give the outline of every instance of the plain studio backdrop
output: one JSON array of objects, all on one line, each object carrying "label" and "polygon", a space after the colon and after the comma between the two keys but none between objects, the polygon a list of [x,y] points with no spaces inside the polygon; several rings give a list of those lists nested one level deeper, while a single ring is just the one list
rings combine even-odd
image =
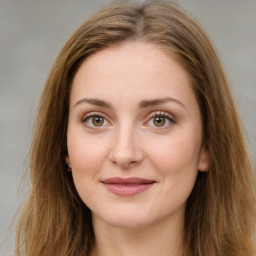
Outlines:
[{"label": "plain studio backdrop", "polygon": [[[0,256],[11,255],[13,244],[15,227],[9,230],[8,238],[4,239],[6,235],[19,204],[25,193],[24,186],[19,186],[21,178],[28,164],[28,153],[32,135],[38,102],[45,82],[51,67],[57,55],[64,44],[77,27],[93,13],[110,1],[104,0],[91,1],[87,0],[0,0],[0,246]],[[212,40],[223,64],[234,93],[243,122],[247,131],[249,145],[254,163],[256,163],[256,36],[256,0],[179,0],[180,4],[197,19]]]}]

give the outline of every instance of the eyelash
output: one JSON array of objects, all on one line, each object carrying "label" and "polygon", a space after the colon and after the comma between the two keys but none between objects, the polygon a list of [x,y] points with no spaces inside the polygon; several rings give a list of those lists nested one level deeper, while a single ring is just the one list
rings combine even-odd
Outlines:
[{"label": "eyelash", "polygon": [[[108,118],[103,114],[99,112],[91,112],[82,117],[81,122],[87,127],[91,129],[97,129],[103,127],[101,126],[105,126],[104,123],[107,122],[108,124],[112,124],[108,121]],[[175,118],[171,115],[169,113],[160,111],[155,111],[157,112],[152,112],[147,120],[144,124],[145,125],[152,126],[147,124],[151,121],[153,121],[153,119],[157,117],[164,118],[165,120],[164,125],[158,127],[155,125],[151,125],[156,129],[163,129],[167,128],[172,124],[176,123],[176,122]],[[104,124],[97,126],[98,125],[88,124],[88,122],[89,120],[93,118],[94,117],[104,118],[103,119]],[[169,125],[165,125],[166,123],[166,119],[170,124]]]},{"label": "eyelash", "polygon": [[[162,126],[157,127],[156,125],[152,125],[154,126],[154,129],[164,129],[169,127],[173,124],[177,122],[176,121],[174,117],[168,113],[166,112],[159,111],[151,113],[148,120],[145,124],[147,124],[151,121],[153,121],[153,119],[157,117],[164,118],[165,120],[164,125]],[[166,123],[166,119],[169,123],[167,126]]]},{"label": "eyelash", "polygon": [[[88,124],[88,120],[93,119],[91,118],[96,117],[103,118],[103,121],[109,123],[110,123],[105,116],[106,115],[101,114],[103,113],[97,112],[91,112],[82,117],[81,122],[87,127],[93,129],[97,129],[97,126],[96,125],[92,125]],[[103,126],[99,126],[99,128],[101,127]]]}]

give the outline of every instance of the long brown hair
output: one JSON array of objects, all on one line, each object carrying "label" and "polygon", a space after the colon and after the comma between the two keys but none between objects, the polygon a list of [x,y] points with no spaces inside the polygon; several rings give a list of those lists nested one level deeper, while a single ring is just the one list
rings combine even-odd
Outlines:
[{"label": "long brown hair", "polygon": [[255,229],[255,183],[251,164],[243,138],[240,120],[223,69],[213,48],[203,30],[174,3],[159,1],[152,1],[139,5],[125,1],[109,5],[94,15],[73,34],[59,54],[47,80],[40,102],[30,157],[30,193],[23,208],[18,224],[16,244],[16,255],[34,256],[39,255],[55,256],[62,255],[88,255],[94,243],[94,236],[91,221],[91,215],[90,211],[77,194],[71,175],[67,170],[65,159],[67,152],[66,138],[69,103],[69,95],[73,77],[81,62],[88,56],[102,49],[128,41],[139,41],[157,45],[162,47],[164,51],[172,53],[190,75],[191,81],[202,114],[204,143],[208,149],[211,159],[210,170],[204,174],[199,172],[195,186],[188,200],[186,208],[184,242],[185,246],[185,255],[202,256],[254,256],[255,251],[253,238]]}]

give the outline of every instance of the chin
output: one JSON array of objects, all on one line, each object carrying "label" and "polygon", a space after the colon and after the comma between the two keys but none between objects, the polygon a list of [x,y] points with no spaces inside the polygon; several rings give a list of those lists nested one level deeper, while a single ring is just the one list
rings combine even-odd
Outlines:
[{"label": "chin", "polygon": [[133,212],[126,210],[128,211],[116,211],[116,213],[110,213],[105,215],[99,216],[93,215],[94,222],[101,218],[101,222],[102,222],[114,227],[124,229],[129,229],[131,230],[144,228],[151,224],[153,221],[152,216],[147,216],[147,214],[143,214],[140,212]]},{"label": "chin", "polygon": [[110,220],[108,223],[112,226],[116,227],[117,228],[131,230],[135,230],[144,228],[150,225],[151,223],[144,219],[145,220],[143,220],[136,218],[118,218],[120,219]]}]

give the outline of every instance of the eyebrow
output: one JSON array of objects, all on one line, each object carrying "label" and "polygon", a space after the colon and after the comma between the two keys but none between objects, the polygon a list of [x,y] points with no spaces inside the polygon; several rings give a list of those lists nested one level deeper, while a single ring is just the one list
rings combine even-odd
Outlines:
[{"label": "eyebrow", "polygon": [[[139,104],[139,108],[145,108],[159,105],[165,103],[169,102],[173,102],[178,104],[184,108],[186,108],[184,104],[178,100],[173,98],[167,97],[165,98],[160,98],[149,100],[142,100]],[[81,104],[82,103],[88,103],[92,105],[98,106],[100,107],[113,108],[111,104],[103,100],[95,98],[83,98],[81,99],[75,103],[74,107]]]},{"label": "eyebrow", "polygon": [[75,103],[74,107],[75,107],[80,104],[83,103],[88,103],[92,105],[103,107],[110,108],[112,108],[112,105],[109,103],[105,101],[95,98],[83,98],[81,99]]},{"label": "eyebrow", "polygon": [[173,102],[178,104],[184,108],[186,109],[185,105],[183,103],[176,99],[168,97],[164,98],[160,98],[149,100],[143,100],[139,103],[139,107],[141,108],[145,108],[158,105],[169,102]]}]

